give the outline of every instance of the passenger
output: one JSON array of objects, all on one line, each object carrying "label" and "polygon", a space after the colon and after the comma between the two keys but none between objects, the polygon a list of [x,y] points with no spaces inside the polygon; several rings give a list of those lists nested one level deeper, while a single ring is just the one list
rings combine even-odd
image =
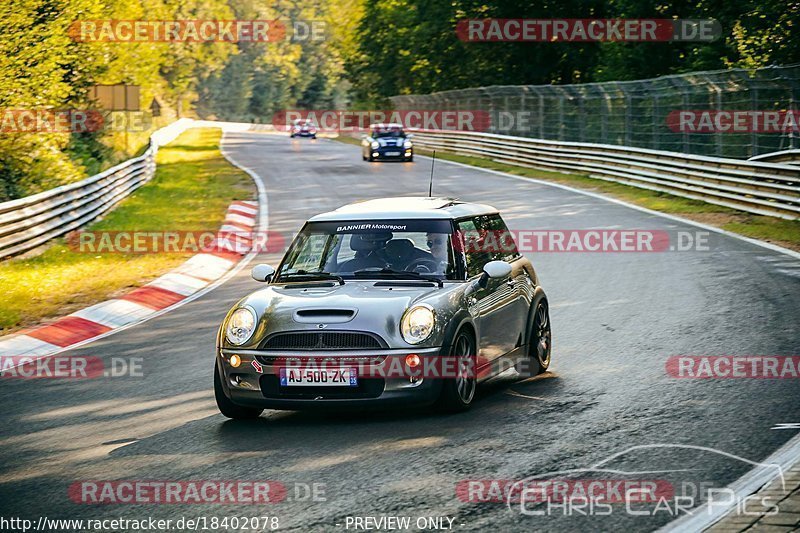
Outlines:
[{"label": "passenger", "polygon": [[448,235],[444,233],[427,233],[427,245],[435,263],[436,263],[436,269],[431,273],[440,274],[446,274],[449,264]]}]

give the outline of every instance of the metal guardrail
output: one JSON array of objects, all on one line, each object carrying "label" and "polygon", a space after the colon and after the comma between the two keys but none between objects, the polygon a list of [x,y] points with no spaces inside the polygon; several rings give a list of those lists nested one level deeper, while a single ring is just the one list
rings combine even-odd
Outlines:
[{"label": "metal guardrail", "polygon": [[784,163],[796,165],[800,165],[800,149],[795,149],[791,150],[787,150],[776,152],[768,153],[752,157],[748,160],[753,161],[776,163]]},{"label": "metal guardrail", "polygon": [[800,218],[800,167],[792,165],[701,156],[612,145],[552,141],[477,132],[423,130],[415,133],[414,143],[418,148],[429,150],[442,150],[463,155],[484,157],[507,164],[553,171],[573,173],[703,201],[752,213],[794,220]]},{"label": "metal guardrail", "polygon": [[65,234],[92,221],[110,209],[137,188],[151,179],[155,174],[155,156],[159,147],[172,141],[181,133],[193,125],[194,121],[190,119],[181,119],[151,134],[149,149],[142,155],[124,162],[101,173],[83,180],[19,199],[0,203],[0,259],[20,254],[40,246],[51,239]]}]

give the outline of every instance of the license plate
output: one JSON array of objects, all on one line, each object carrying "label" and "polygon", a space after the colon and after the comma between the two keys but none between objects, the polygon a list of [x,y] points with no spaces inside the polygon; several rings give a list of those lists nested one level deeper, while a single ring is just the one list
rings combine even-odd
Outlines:
[{"label": "license plate", "polygon": [[399,156],[400,154],[400,152],[386,152],[385,155],[388,156]]},{"label": "license plate", "polygon": [[280,385],[285,387],[298,386],[344,386],[355,387],[358,385],[356,372],[354,368],[330,369],[318,369],[282,368],[280,371]]}]

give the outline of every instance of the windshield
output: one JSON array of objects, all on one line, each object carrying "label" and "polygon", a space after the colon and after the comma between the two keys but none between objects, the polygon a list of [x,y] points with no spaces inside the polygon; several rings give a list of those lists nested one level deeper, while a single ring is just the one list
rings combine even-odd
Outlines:
[{"label": "windshield", "polygon": [[453,248],[451,240],[452,226],[449,220],[393,220],[389,221],[324,222],[307,224],[291,245],[278,272],[277,280],[284,276],[287,281],[293,275],[323,273],[333,274],[345,278],[375,278],[379,279],[397,277],[398,273],[414,273],[438,279],[459,279],[454,260]]},{"label": "windshield", "polygon": [[372,134],[372,138],[395,138],[404,137],[405,135],[403,130],[399,128],[374,128]]}]

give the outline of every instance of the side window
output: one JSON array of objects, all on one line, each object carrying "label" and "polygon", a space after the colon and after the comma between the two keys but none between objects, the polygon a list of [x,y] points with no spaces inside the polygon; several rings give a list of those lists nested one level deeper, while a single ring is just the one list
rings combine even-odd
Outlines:
[{"label": "side window", "polygon": [[520,255],[517,249],[513,236],[499,214],[487,215],[478,217],[479,229],[484,231],[485,246],[484,249],[491,252],[492,260],[512,261]]},{"label": "side window", "polygon": [[483,250],[482,241],[482,235],[480,229],[476,224],[475,219],[469,219],[458,222],[458,229],[463,245],[463,249],[466,260],[467,279],[468,278],[481,274],[486,263],[492,260],[491,254]]}]

